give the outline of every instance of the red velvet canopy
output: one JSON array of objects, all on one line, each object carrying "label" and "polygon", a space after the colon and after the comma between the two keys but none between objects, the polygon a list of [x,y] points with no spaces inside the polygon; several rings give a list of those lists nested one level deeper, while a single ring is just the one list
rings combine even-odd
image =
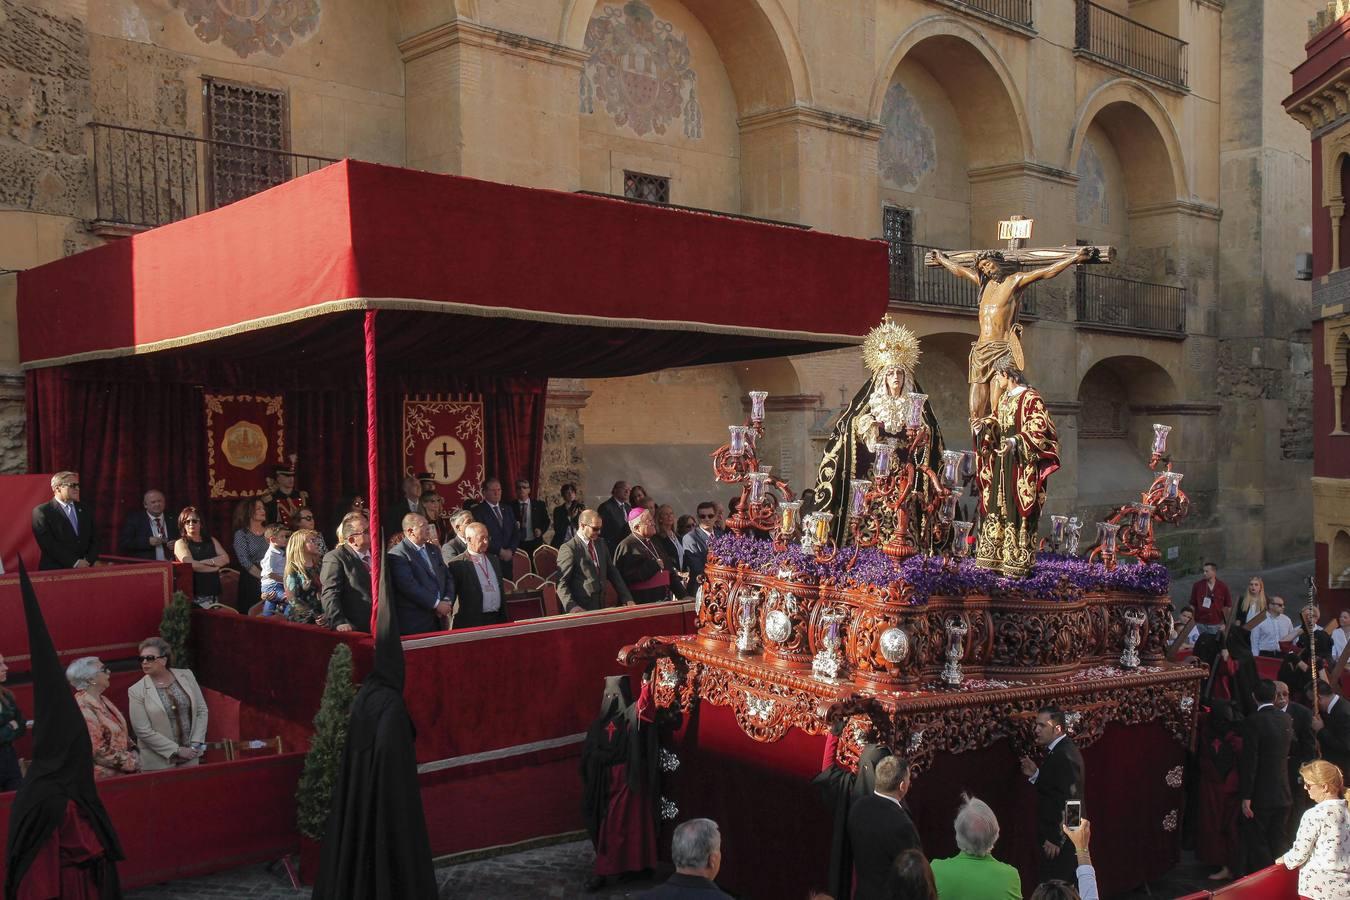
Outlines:
[{"label": "red velvet canopy", "polygon": [[785,354],[852,344],[882,316],[887,300],[886,245],[756,221],[345,161],[239,202],[21,273],[18,306],[21,361],[26,369],[195,346],[198,354],[234,357],[264,349],[283,354],[304,345],[310,358],[359,360],[360,326],[333,327],[359,309],[400,310],[382,318],[381,353],[439,358],[459,372],[508,375],[615,376],[671,367]]},{"label": "red velvet canopy", "polygon": [[[885,244],[726,216],[345,161],[227,206],[20,273],[18,299],[19,357],[27,370],[29,465],[31,471],[78,470],[106,535],[149,487],[164,486],[172,512],[185,504],[205,505],[207,490],[201,392],[282,392],[286,399],[286,446],[300,454],[300,485],[314,492],[321,516],[337,512],[337,494],[362,489],[367,461],[385,460],[381,481],[391,485],[401,452],[400,397],[407,392],[481,394],[485,400],[489,472],[506,482],[539,475],[547,377],[602,377],[824,349],[855,343],[882,315],[888,298]],[[379,422],[365,429],[365,315],[380,310],[374,349],[379,368]],[[217,500],[212,511],[215,535],[228,542],[228,503]],[[378,435],[378,455],[367,451],[367,433]]]}]

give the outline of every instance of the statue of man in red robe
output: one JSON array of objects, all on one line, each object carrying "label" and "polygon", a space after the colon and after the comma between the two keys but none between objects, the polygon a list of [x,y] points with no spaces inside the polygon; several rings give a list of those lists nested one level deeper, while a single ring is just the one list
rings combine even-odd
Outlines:
[{"label": "statue of man in red robe", "polygon": [[1033,565],[1040,514],[1045,503],[1047,478],[1060,467],[1059,444],[1056,428],[1039,393],[1028,385],[1010,352],[996,362],[990,386],[994,412],[983,420],[977,432],[977,459],[976,474],[982,519],[976,545],[976,564],[1014,578],[1026,575]]}]

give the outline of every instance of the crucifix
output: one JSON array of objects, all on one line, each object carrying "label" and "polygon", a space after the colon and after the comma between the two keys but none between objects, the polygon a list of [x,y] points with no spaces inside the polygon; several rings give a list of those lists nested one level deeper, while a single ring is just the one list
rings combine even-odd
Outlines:
[{"label": "crucifix", "polygon": [[448,443],[442,442],[441,447],[433,453],[435,456],[440,457],[443,473],[443,478],[449,479],[449,458],[456,455],[456,451],[450,449]]},{"label": "crucifix", "polygon": [[[1075,264],[1110,263],[1115,259],[1115,248],[1108,246],[1029,248],[1024,246],[1031,236],[1035,220],[1014,216],[999,223],[999,238],[1008,242],[1006,250],[929,251],[925,257],[925,266],[943,268],[954,275],[974,283],[979,289],[978,316],[979,332],[970,352],[968,368],[970,424],[974,433],[996,407],[997,397],[991,397],[991,381],[996,367],[1010,357],[1019,374],[1025,372],[1026,362],[1020,339],[1022,326],[1017,322],[1022,292],[1034,282],[1055,277]],[[1024,271],[1019,268],[1024,265],[1039,266]]]}]

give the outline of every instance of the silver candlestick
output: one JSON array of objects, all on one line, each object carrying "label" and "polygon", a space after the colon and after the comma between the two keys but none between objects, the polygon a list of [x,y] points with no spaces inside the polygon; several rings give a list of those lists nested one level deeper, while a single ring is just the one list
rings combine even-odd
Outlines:
[{"label": "silver candlestick", "polygon": [[1120,665],[1122,669],[1131,670],[1138,668],[1140,664],[1140,657],[1138,651],[1138,647],[1141,641],[1141,629],[1147,619],[1140,610],[1130,609],[1123,614],[1123,619],[1128,628],[1124,637],[1124,648],[1120,658]]},{"label": "silver candlestick", "polygon": [[760,649],[761,645],[757,625],[757,607],[761,596],[756,592],[746,591],[741,594],[739,617],[739,626],[736,642],[736,647],[739,653],[751,653]]},{"label": "silver candlestick", "polygon": [[961,667],[961,661],[963,654],[964,638],[969,628],[960,618],[951,618],[946,625],[947,642],[946,661],[941,676],[942,683],[952,687],[959,687],[963,681],[963,673]]},{"label": "silver candlestick", "polygon": [[844,663],[840,648],[842,644],[841,625],[843,617],[837,613],[822,617],[821,648],[813,658],[812,673],[814,678],[828,680],[838,679]]}]

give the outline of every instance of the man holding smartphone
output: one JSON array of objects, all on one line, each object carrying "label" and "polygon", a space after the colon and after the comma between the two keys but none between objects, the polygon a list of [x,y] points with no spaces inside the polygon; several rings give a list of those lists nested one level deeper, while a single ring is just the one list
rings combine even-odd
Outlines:
[{"label": "man holding smartphone", "polygon": [[1075,883],[1077,865],[1074,853],[1067,850],[1068,842],[1063,828],[1068,800],[1082,801],[1084,793],[1084,766],[1081,753],[1067,733],[1063,711],[1056,706],[1046,706],[1039,710],[1034,728],[1034,738],[1037,745],[1045,749],[1045,756],[1039,768],[1030,757],[1022,757],[1020,768],[1037,790],[1036,830],[1040,848],[1038,879],[1042,882],[1060,878],[1070,884]]}]

